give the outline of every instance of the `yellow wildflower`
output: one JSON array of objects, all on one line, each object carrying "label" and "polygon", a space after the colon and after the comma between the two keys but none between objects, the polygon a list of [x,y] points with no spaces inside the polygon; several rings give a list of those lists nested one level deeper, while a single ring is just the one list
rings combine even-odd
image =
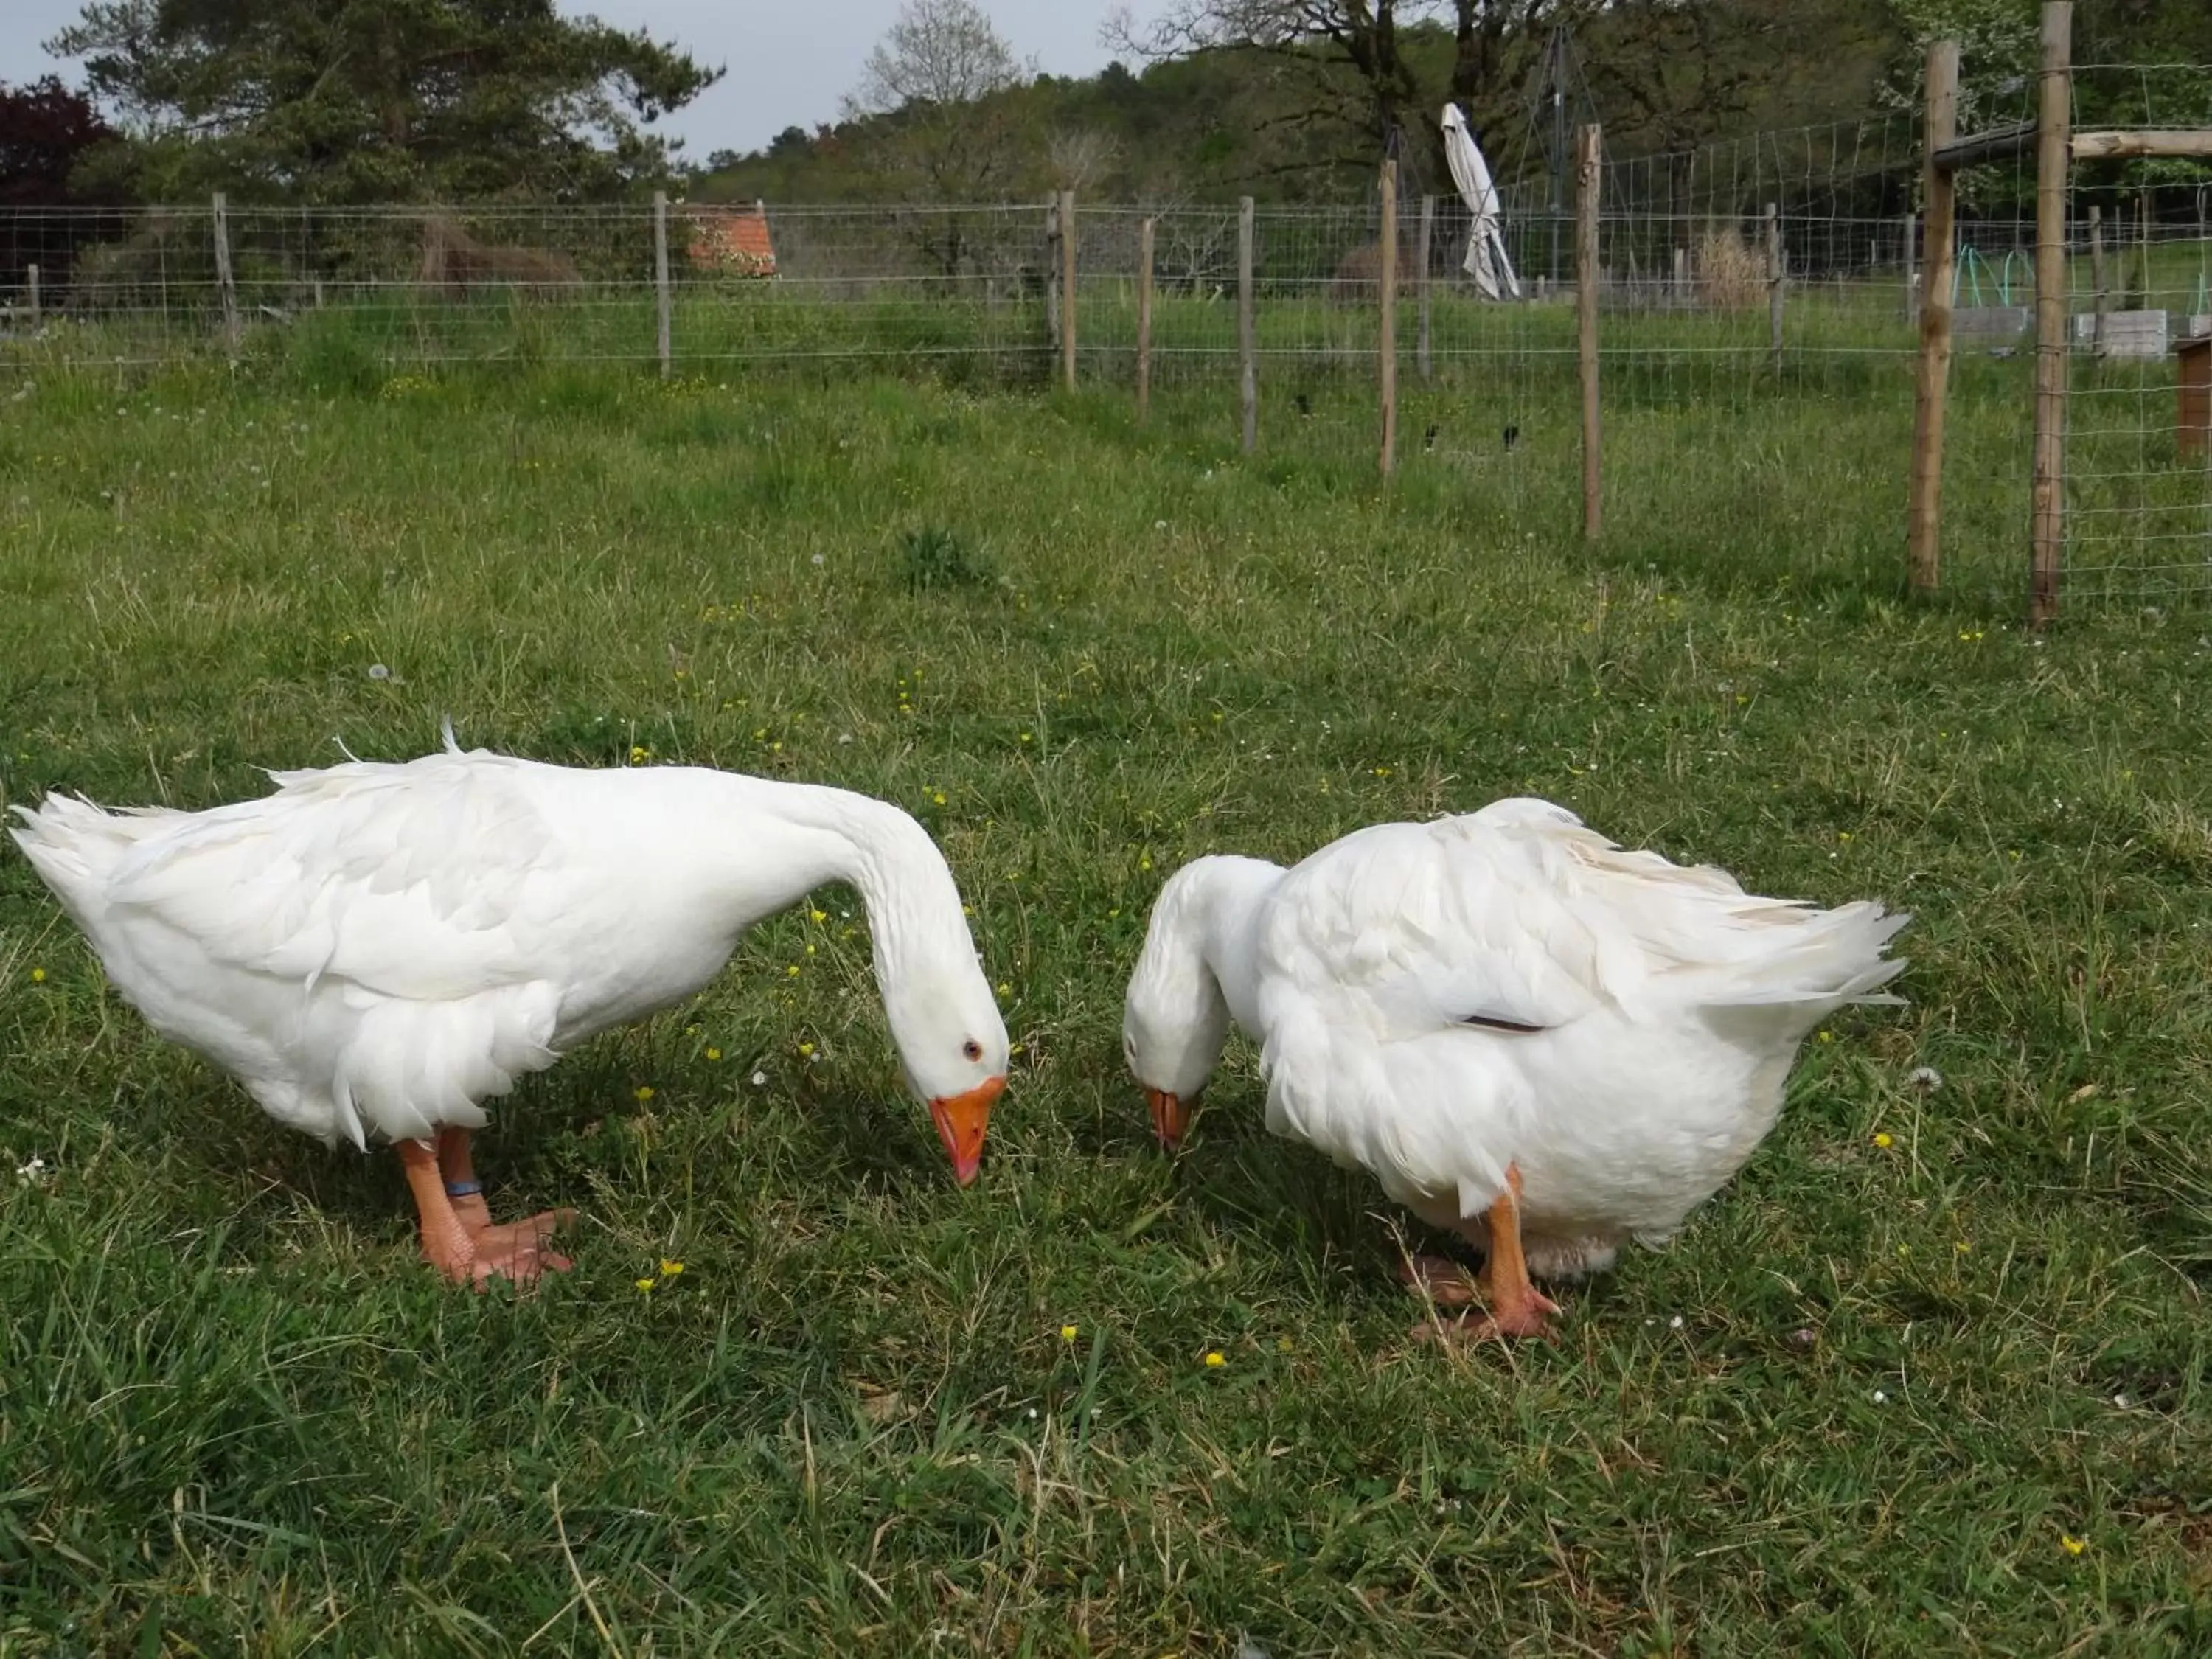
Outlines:
[{"label": "yellow wildflower", "polygon": [[717,1062],[723,1057],[720,1048],[709,1046],[704,1051],[704,1058],[710,1062]]},{"label": "yellow wildflower", "polygon": [[1060,1328],[1060,1337],[1063,1341],[1072,1343],[1076,1338],[1079,1333],[1077,1325],[1072,1323],[1063,1325]]},{"label": "yellow wildflower", "polygon": [[636,1279],[635,1285],[641,1293],[650,1293],[655,1287],[657,1280],[650,1276]]},{"label": "yellow wildflower", "polygon": [[817,925],[826,921],[827,918],[826,912],[819,909],[810,909],[810,921]]},{"label": "yellow wildflower", "polygon": [[660,1273],[664,1278],[672,1279],[682,1273],[685,1270],[684,1266],[681,1261],[664,1258],[659,1261]]},{"label": "yellow wildflower", "polygon": [[2062,1547],[2069,1555],[2077,1557],[2083,1553],[2087,1547],[2086,1540],[2062,1532],[2060,1542]]},{"label": "yellow wildflower", "polygon": [[1225,1366],[1227,1362],[1224,1356],[1218,1351],[1210,1351],[1205,1355],[1204,1364],[1210,1369],[1217,1369]]},{"label": "yellow wildflower", "polygon": [[1887,1150],[1894,1145],[1893,1138],[1887,1132],[1877,1132],[1872,1138],[1872,1144],[1878,1149]]},{"label": "yellow wildflower", "polygon": [[31,971],[30,977],[33,983],[37,984],[45,982],[47,975],[46,970],[41,967],[33,967]]},{"label": "yellow wildflower", "polygon": [[640,1085],[634,1091],[635,1099],[641,1103],[648,1102],[653,1097],[655,1091],[652,1085]]},{"label": "yellow wildflower", "polygon": [[811,1058],[815,1052],[815,1045],[811,1042],[801,1042],[798,1047],[797,1052],[803,1058]]}]

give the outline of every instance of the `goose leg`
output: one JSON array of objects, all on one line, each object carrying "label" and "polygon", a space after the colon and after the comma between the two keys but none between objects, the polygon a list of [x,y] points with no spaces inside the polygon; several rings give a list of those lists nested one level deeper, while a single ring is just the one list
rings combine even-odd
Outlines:
[{"label": "goose leg", "polygon": [[1398,1273],[1404,1283],[1427,1301],[1439,1306],[1462,1308],[1477,1299],[1479,1287],[1472,1270],[1451,1258],[1425,1254],[1401,1261]]},{"label": "goose leg", "polygon": [[437,1158],[443,1190],[456,1216],[470,1236],[478,1258],[502,1264],[502,1270],[517,1278],[535,1277],[543,1267],[565,1273],[574,1265],[568,1258],[544,1249],[556,1231],[574,1224],[576,1212],[568,1209],[545,1212],[512,1224],[495,1226],[473,1167],[470,1129],[448,1126],[439,1130]]},{"label": "goose leg", "polygon": [[423,1141],[405,1139],[396,1144],[419,1213],[422,1256],[449,1280],[466,1284],[487,1276],[478,1271],[473,1241],[446,1194],[436,1153]]},{"label": "goose leg", "polygon": [[[1521,1236],[1520,1214],[1521,1177],[1516,1165],[1507,1166],[1507,1188],[1488,1210],[1488,1313],[1483,1316],[1464,1315],[1443,1330],[1447,1335],[1473,1338],[1550,1335],[1549,1316],[1559,1312],[1558,1305],[1536,1290],[1529,1279]],[[1433,1322],[1416,1328],[1416,1335],[1435,1337],[1438,1329]]]},{"label": "goose leg", "polygon": [[451,1282],[482,1284],[489,1279],[504,1277],[525,1283],[536,1279],[548,1266],[563,1271],[570,1263],[544,1249],[535,1235],[525,1239],[502,1236],[520,1231],[489,1228],[472,1235],[449,1194],[438,1152],[427,1142],[410,1139],[398,1142],[398,1149],[420,1218],[422,1255]]}]

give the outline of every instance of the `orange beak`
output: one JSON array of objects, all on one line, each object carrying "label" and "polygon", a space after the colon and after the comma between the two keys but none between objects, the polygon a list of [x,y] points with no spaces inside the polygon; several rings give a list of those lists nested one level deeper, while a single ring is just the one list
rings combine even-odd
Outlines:
[{"label": "orange beak", "polygon": [[1145,1091],[1155,1133],[1164,1149],[1172,1151],[1177,1147],[1188,1129],[1189,1114],[1187,1104],[1174,1094],[1149,1088]]},{"label": "orange beak", "polygon": [[963,1094],[932,1100],[928,1108],[945,1150],[953,1163],[957,1182],[964,1188],[976,1178],[990,1113],[1006,1081],[1000,1075]]}]

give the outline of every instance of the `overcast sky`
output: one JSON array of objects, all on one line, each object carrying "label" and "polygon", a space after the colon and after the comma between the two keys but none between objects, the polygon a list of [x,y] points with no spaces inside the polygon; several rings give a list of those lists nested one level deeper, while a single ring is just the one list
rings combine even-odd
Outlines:
[{"label": "overcast sky", "polygon": [[[687,139],[686,155],[701,161],[714,149],[755,149],[791,124],[809,127],[836,117],[841,97],[856,83],[866,53],[895,19],[901,0],[562,0],[562,11],[591,12],[624,29],[645,27],[656,39],[682,46],[702,63],[726,66],[726,78],[659,128]],[[1112,55],[1097,42],[1100,26],[1113,0],[980,0],[1020,58],[1048,73],[1064,76],[1095,73]],[[0,81],[18,82],[58,70],[74,83],[82,80],[74,64],[56,63],[40,45],[82,13],[82,0],[0,0]],[[1159,12],[1165,0],[1138,0],[1132,9],[1140,20]]]}]

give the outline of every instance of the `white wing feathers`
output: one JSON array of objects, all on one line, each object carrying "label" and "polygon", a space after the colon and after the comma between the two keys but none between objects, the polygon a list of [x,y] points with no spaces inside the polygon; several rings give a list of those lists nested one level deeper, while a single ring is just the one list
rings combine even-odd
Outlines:
[{"label": "white wing feathers", "polygon": [[278,794],[167,823],[167,833],[132,848],[118,862],[107,890],[111,902],[139,910],[195,939],[213,960],[307,985],[331,974],[388,996],[417,1000],[460,996],[530,976],[528,957],[511,931],[524,887],[539,876],[552,834],[514,779],[513,769],[491,757],[435,755],[403,765],[360,762],[319,771],[271,773]]},{"label": "white wing feathers", "polygon": [[1407,1036],[1464,1022],[1550,1029],[1609,1002],[1634,1015],[1658,1005],[1752,1004],[1863,997],[1903,966],[1880,959],[1880,946],[1909,920],[1862,902],[1826,913],[1799,902],[1752,896],[1718,868],[1678,866],[1653,853],[1625,851],[1551,803],[1510,799],[1469,816],[1424,823],[1381,825],[1344,838],[1295,868],[1283,884],[1261,937],[1262,971],[1288,974],[1309,988],[1358,999],[1376,1037]]},{"label": "white wing feathers", "polygon": [[1455,1194],[1460,1213],[1473,1213],[1502,1188],[1504,1149],[1522,1142],[1540,1102],[1518,1044],[1553,1042],[1541,1034],[1601,1012],[1639,1028],[1672,1027],[1694,1011],[1776,1006],[1760,1040],[1794,1042],[1829,1008],[1869,995],[1905,965],[1882,957],[1882,945],[1910,920],[1864,902],[1831,910],[1747,894],[1728,873],[1620,848],[1553,803],[1509,799],[1465,817],[1372,827],[1342,838],[1293,868],[1276,890],[1260,927],[1257,955],[1273,1127],[1372,1170],[1402,1202]]}]

